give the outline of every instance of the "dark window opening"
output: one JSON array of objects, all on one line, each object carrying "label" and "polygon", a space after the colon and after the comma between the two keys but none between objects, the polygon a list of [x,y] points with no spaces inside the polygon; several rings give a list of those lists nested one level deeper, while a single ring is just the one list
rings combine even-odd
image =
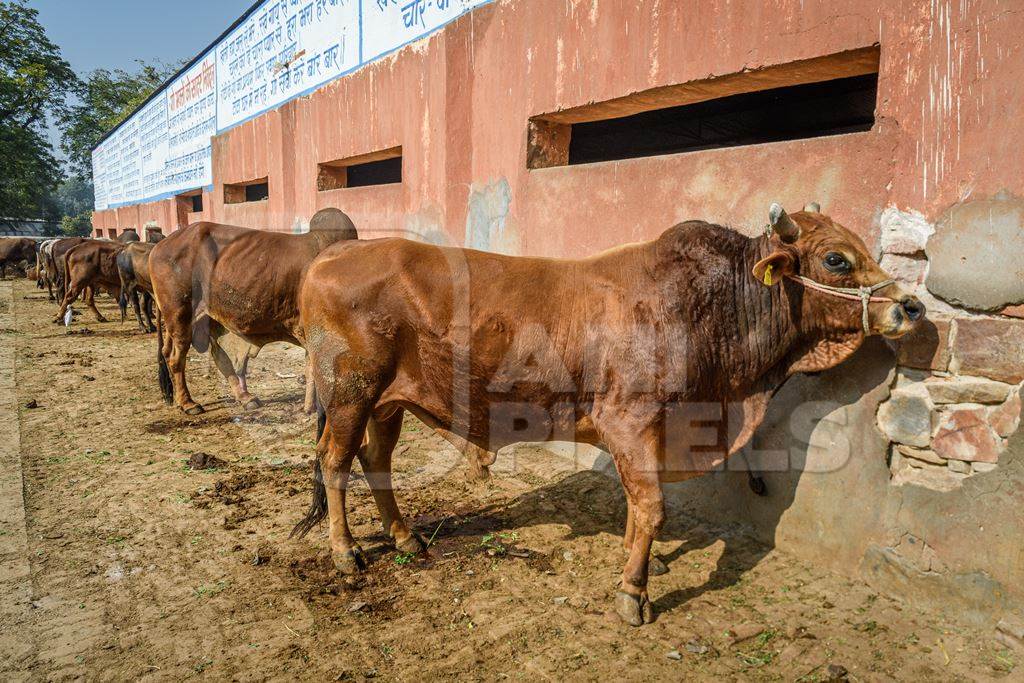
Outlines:
[{"label": "dark window opening", "polygon": [[247,183],[235,184],[226,184],[224,187],[224,196],[225,204],[232,204],[264,201],[269,198],[269,185],[267,177]]},{"label": "dark window opening", "polygon": [[402,182],[402,158],[397,156],[392,158],[353,165],[347,167],[347,187],[357,187],[397,183]]},{"label": "dark window opening", "polygon": [[190,197],[191,205],[191,212],[203,212],[203,198],[201,194],[197,194]]},{"label": "dark window opening", "polygon": [[269,197],[269,185],[267,182],[245,185],[245,202],[253,202],[267,200]]},{"label": "dark window opening", "polygon": [[734,95],[708,101],[649,111],[620,118],[572,124],[568,152],[568,164],[572,165],[754,144],[792,140],[870,130],[873,124],[878,81],[877,74],[863,75]]},{"label": "dark window opening", "polygon": [[402,149],[401,146],[345,159],[319,164],[318,191],[324,191],[336,189],[402,183]]}]

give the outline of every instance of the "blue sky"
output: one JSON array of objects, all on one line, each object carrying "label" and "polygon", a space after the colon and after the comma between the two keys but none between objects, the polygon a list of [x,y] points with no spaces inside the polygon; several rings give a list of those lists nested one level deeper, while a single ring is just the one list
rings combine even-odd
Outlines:
[{"label": "blue sky", "polygon": [[64,56],[81,76],[96,68],[132,68],[135,59],[173,61],[192,57],[209,44],[249,7],[255,0],[29,0],[28,4],[39,11],[39,19],[51,39],[61,47]]}]

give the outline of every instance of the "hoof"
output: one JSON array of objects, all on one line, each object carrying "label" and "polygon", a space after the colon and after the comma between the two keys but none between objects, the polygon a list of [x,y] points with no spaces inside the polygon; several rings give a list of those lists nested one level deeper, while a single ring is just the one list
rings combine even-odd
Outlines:
[{"label": "hoof", "polygon": [[767,496],[767,489],[766,484],[762,477],[758,476],[752,476],[748,479],[748,483],[752,491],[759,496]]},{"label": "hoof", "polygon": [[110,322],[105,317],[101,316],[97,316],[97,322],[101,323],[105,323]]},{"label": "hoof", "polygon": [[249,411],[255,410],[264,407],[262,403],[257,397],[253,397],[243,405],[244,410]]},{"label": "hoof", "polygon": [[186,415],[193,416],[203,414],[205,410],[202,405],[196,404],[191,407],[187,408],[183,408]]},{"label": "hoof", "polygon": [[651,555],[649,560],[648,569],[648,575],[659,576],[664,575],[669,573],[669,568],[661,559],[654,555]]},{"label": "hoof", "polygon": [[417,533],[413,532],[410,536],[404,540],[395,544],[397,550],[404,553],[413,554],[419,554],[425,551],[427,546],[425,541]]},{"label": "hoof", "polygon": [[332,551],[332,560],[335,567],[339,572],[345,575],[353,575],[361,573],[367,566],[367,562],[364,554],[362,550],[359,546],[354,546],[349,550],[344,552]]},{"label": "hoof", "polygon": [[615,611],[624,622],[632,626],[637,627],[653,622],[654,616],[653,608],[645,592],[638,596],[620,590],[616,592],[615,601]]}]

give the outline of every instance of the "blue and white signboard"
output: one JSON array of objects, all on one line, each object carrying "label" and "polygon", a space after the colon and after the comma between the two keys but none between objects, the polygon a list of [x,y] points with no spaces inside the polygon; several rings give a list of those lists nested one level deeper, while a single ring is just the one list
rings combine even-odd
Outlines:
[{"label": "blue and white signboard", "polygon": [[418,39],[438,29],[464,13],[484,3],[479,0],[363,0],[363,61],[368,62]]},{"label": "blue and white signboard", "polygon": [[305,94],[415,40],[425,37],[464,13],[493,0],[266,0],[206,53],[127,120],[92,151],[96,211],[149,201],[212,185],[212,136]]},{"label": "blue and white signboard", "polygon": [[220,129],[229,128],[338,77],[359,66],[359,0],[273,0],[266,3],[239,26],[217,47],[218,101],[217,117]]},{"label": "blue and white signboard", "polygon": [[163,189],[152,196],[204,187],[212,184],[212,162],[211,139],[217,133],[216,82],[216,59],[213,53],[209,53],[172,83],[166,91],[165,174]]}]

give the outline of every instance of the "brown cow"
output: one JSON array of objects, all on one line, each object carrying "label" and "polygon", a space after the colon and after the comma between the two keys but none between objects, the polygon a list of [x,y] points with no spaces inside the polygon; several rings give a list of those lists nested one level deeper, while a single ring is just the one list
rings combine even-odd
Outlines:
[{"label": "brown cow", "polygon": [[[356,228],[346,214],[336,209],[324,209],[312,217],[307,234],[291,235],[206,222],[196,223],[165,238],[152,248],[149,267],[158,308],[158,353],[160,384],[167,402],[176,404],[189,415],[203,413],[203,407],[191,399],[185,380],[186,355],[190,344],[202,353],[208,349],[235,398],[247,409],[255,409],[262,404],[247,391],[246,374],[248,359],[255,356],[263,345],[283,340],[301,346],[304,338],[299,327],[298,292],[309,264],[326,247],[340,240],[357,240]],[[307,380],[306,410],[312,412],[313,384]]]},{"label": "brown cow", "polygon": [[28,238],[8,237],[2,237],[0,240],[0,278],[6,277],[6,271],[8,265],[16,266],[23,261],[33,261],[36,256],[36,241]]},{"label": "brown cow", "polygon": [[139,242],[140,238],[137,232],[134,228],[129,228],[124,230],[121,234],[117,236],[115,241],[124,244]]},{"label": "brown cow", "polygon": [[93,312],[98,322],[107,322],[106,318],[100,313],[95,304],[94,294],[97,289],[104,290],[116,299],[120,298],[120,279],[115,258],[126,245],[117,242],[96,240],[88,240],[68,250],[64,256],[64,270],[67,284],[60,311],[54,322],[61,323],[67,310],[79,296],[85,292],[87,304]]},{"label": "brown cow", "polygon": [[[353,458],[358,456],[388,533],[404,551],[422,546],[402,518],[390,486],[391,453],[401,430],[404,408],[447,436],[489,453],[513,442],[559,440],[600,445],[611,453],[627,496],[626,562],[614,608],[625,622],[638,626],[654,618],[647,591],[650,544],[665,520],[661,483],[692,478],[715,469],[747,442],[764,415],[770,397],[791,374],[828,369],[848,357],[870,333],[898,337],[913,329],[925,307],[882,272],[859,237],[825,216],[810,210],[790,216],[773,204],[769,234],[751,238],[724,227],[693,220],[671,228],[654,241],[627,245],[581,260],[514,257],[394,239],[338,244],[322,253],[310,268],[300,296],[301,319],[322,412],[313,507],[292,533],[301,535],[327,516],[334,564],[343,572],[358,571],[366,562],[345,521],[345,491]],[[706,427],[690,427],[694,422],[718,421],[709,441]]]},{"label": "brown cow", "polygon": [[[144,332],[157,332],[153,323],[152,300],[153,289],[149,274],[149,255],[156,244],[144,242],[133,242],[126,245],[122,251],[117,255],[116,262],[121,284],[121,296],[119,302],[123,323],[128,302],[131,301],[140,329]],[[140,290],[142,297],[142,306],[139,300]],[[145,324],[141,317],[145,314]]]}]

